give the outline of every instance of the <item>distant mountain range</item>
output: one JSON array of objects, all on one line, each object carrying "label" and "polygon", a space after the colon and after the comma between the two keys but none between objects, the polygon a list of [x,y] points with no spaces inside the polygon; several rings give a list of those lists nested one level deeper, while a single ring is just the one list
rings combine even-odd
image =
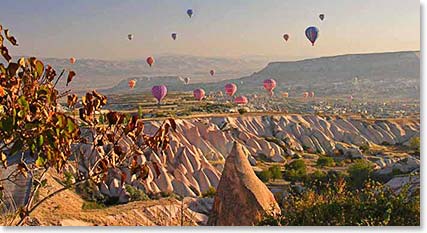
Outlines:
[{"label": "distant mountain range", "polygon": [[[179,75],[165,76],[160,75],[152,76],[129,76],[114,87],[102,90],[107,93],[129,93],[128,80],[135,79],[137,83],[134,91],[149,91],[153,85],[163,84],[168,86],[168,91],[190,91],[196,88],[204,88],[207,92],[223,90],[223,86],[230,81],[238,85],[238,94],[257,93],[264,93],[262,81],[270,77],[277,81],[276,93],[287,91],[291,96],[299,95],[304,91],[315,91],[316,96],[329,96],[350,95],[371,98],[420,98],[420,63],[419,52],[410,52],[398,52],[367,54],[344,55],[329,57],[325,57],[288,62],[272,62],[259,71],[247,76],[233,76],[236,78],[210,83],[191,83],[187,86]],[[185,63],[185,69],[196,71],[208,66],[209,62],[216,62],[220,64],[225,61],[220,60],[203,60],[201,65],[197,62],[192,67],[191,63]],[[217,75],[210,79],[222,80],[216,76],[222,74],[220,69]],[[242,63],[251,64],[254,68],[257,63]]]},{"label": "distant mountain range", "polygon": [[[77,74],[74,80],[69,87],[76,91],[84,91],[92,89],[103,89],[112,87],[124,79],[132,77],[153,76],[173,76],[190,77],[192,82],[212,82],[240,77],[249,75],[265,66],[268,62],[268,58],[260,57],[226,58],[204,57],[181,55],[163,55],[155,58],[155,64],[150,68],[144,59],[126,60],[116,61],[92,59],[80,59],[73,65],[69,64],[69,59],[47,58],[43,58],[44,62],[51,65],[56,69],[58,73],[64,68],[74,70]],[[216,72],[215,77],[211,77],[209,72],[213,68]],[[63,80],[58,87],[65,88],[65,80]]]}]

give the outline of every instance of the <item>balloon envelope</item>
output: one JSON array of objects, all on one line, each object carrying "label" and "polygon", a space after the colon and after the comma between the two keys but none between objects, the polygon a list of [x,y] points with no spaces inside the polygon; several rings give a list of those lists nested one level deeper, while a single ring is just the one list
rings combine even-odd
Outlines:
[{"label": "balloon envelope", "polygon": [[211,71],[210,69],[210,75],[213,76],[214,76],[215,72],[216,71],[212,69]]},{"label": "balloon envelope", "polygon": [[319,35],[319,29],[317,27],[311,26],[312,27],[308,27],[305,31],[305,34],[307,38],[312,44],[313,47],[314,45],[314,44],[317,39]]},{"label": "balloon envelope", "polygon": [[311,98],[314,98],[315,97],[315,93],[313,92],[309,92],[309,95],[307,95]]},{"label": "balloon envelope", "polygon": [[323,21],[325,16],[324,14],[319,14],[319,18]]},{"label": "balloon envelope", "polygon": [[151,68],[152,65],[152,63],[153,65],[155,61],[153,57],[151,57],[151,56],[147,58],[146,61],[149,65]]},{"label": "balloon envelope", "polygon": [[277,84],[275,80],[273,79],[266,79],[265,81],[264,79],[263,85],[266,90],[270,92],[272,92],[275,88]]},{"label": "balloon envelope", "polygon": [[193,14],[193,10],[192,9],[188,9],[187,11],[187,15],[191,18]]},{"label": "balloon envelope", "polygon": [[282,92],[282,96],[285,98],[288,98],[289,97],[289,93],[288,92],[284,92],[283,94]]},{"label": "balloon envelope", "polygon": [[237,88],[236,84],[232,83],[228,83],[230,84],[226,84],[225,87],[225,92],[228,96],[232,96],[236,93],[237,89]]},{"label": "balloon envelope", "polygon": [[131,40],[133,39],[133,35],[132,34],[128,34],[128,39]]},{"label": "balloon envelope", "polygon": [[162,99],[166,96],[167,92],[167,87],[164,85],[161,85],[157,86],[153,86],[152,89],[152,94],[158,101],[158,103],[160,103]]},{"label": "balloon envelope", "polygon": [[308,92],[303,92],[303,97],[306,98],[310,95],[309,94]]},{"label": "balloon envelope", "polygon": [[73,57],[72,56],[69,60],[71,64],[74,64],[76,61],[77,60]]},{"label": "balloon envelope", "polygon": [[234,102],[239,105],[246,105],[248,103],[248,99],[244,96],[239,96],[235,98]]},{"label": "balloon envelope", "polygon": [[184,78],[184,80],[185,84],[189,84],[189,83],[191,79],[188,77]]},{"label": "balloon envelope", "polygon": [[173,40],[176,40],[177,36],[177,33],[172,33],[171,36]]},{"label": "balloon envelope", "polygon": [[289,35],[288,34],[284,34],[283,37],[285,41],[288,41],[289,37]]},{"label": "balloon envelope", "polygon": [[136,84],[136,80],[130,80],[128,83],[129,86],[132,90],[134,88]]},{"label": "balloon envelope", "polygon": [[200,101],[201,100],[205,97],[205,91],[202,89],[195,89],[193,92],[193,94],[196,100]]}]

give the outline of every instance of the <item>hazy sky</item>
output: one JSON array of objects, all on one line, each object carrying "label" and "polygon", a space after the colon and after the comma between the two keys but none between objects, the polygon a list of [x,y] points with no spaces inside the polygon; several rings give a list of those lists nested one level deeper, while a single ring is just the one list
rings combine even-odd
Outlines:
[{"label": "hazy sky", "polygon": [[[420,8],[418,0],[192,0],[44,0],[32,1],[0,0],[0,23],[9,28],[18,39],[20,47],[11,49],[14,55],[33,55],[45,57],[64,57],[116,59],[144,58],[148,56],[169,53],[208,56],[221,56],[233,57],[258,55],[289,60],[301,58],[353,53],[363,53],[420,49]],[[312,25],[319,27],[320,35],[315,47],[311,46],[304,36],[305,28]],[[192,8],[195,13],[190,20],[186,14],[187,8]],[[282,38],[283,33],[290,33],[290,40],[285,44]],[[174,42],[169,35],[173,32],[178,32],[178,39]],[[321,22],[318,17],[319,12],[326,14],[325,20]],[[127,40],[127,33],[133,33],[135,38],[131,41]]]}]

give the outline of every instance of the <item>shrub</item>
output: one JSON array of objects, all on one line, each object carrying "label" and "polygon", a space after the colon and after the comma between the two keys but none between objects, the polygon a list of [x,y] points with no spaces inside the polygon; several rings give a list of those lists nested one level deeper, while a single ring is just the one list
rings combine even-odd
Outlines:
[{"label": "shrub", "polygon": [[322,167],[331,167],[335,166],[335,162],[333,158],[330,157],[320,156],[317,161],[317,166]]},{"label": "shrub", "polygon": [[355,161],[355,163],[349,166],[348,171],[349,177],[349,181],[352,187],[357,188],[361,188],[365,185],[364,184],[370,177],[373,170],[373,164],[366,160],[362,160],[360,159]]},{"label": "shrub", "polygon": [[386,186],[375,182],[370,182],[362,190],[355,190],[348,186],[343,178],[324,186],[326,187],[320,193],[317,187],[308,187],[302,194],[291,193],[281,204],[282,211],[280,216],[266,216],[258,225],[304,226],[420,226],[420,193],[416,191],[413,195],[405,188],[398,194],[395,193]]},{"label": "shrub", "polygon": [[239,108],[238,110],[239,114],[244,115],[242,114],[248,113],[248,109],[244,108]]},{"label": "shrub", "polygon": [[131,201],[141,201],[150,200],[150,199],[147,194],[143,191],[134,187],[134,186],[129,185],[125,185],[126,191],[129,193]]},{"label": "shrub", "polygon": [[271,174],[271,178],[272,178],[274,182],[274,180],[282,178],[282,173],[280,168],[278,165],[274,165],[267,170],[269,170]]},{"label": "shrub", "polygon": [[370,148],[369,144],[363,144],[365,145],[362,145],[358,148],[363,152],[369,152]]},{"label": "shrub", "polygon": [[106,208],[105,204],[92,201],[85,201],[84,203],[83,201],[82,208],[84,210],[101,209],[102,209]]},{"label": "shrub", "polygon": [[211,186],[209,186],[208,190],[204,193],[201,195],[204,197],[208,197],[212,198],[215,197],[216,193],[216,191],[215,187]]},{"label": "shrub", "polygon": [[420,154],[420,137],[412,137],[409,142],[410,148],[414,150],[416,152],[414,153]]},{"label": "shrub", "polygon": [[262,181],[265,182],[269,182],[270,178],[271,180],[272,175],[270,170],[266,169],[262,171],[257,174],[258,178]]},{"label": "shrub", "polygon": [[288,163],[285,167],[286,168],[284,173],[285,179],[289,180],[290,181],[301,181],[305,180],[307,174],[306,167],[304,160],[300,159],[292,161],[289,165]]}]

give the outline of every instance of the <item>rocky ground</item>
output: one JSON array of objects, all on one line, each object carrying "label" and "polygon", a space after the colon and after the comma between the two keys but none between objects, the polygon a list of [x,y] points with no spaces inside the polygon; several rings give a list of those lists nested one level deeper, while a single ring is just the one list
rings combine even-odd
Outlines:
[{"label": "rocky ground", "polygon": [[[302,158],[307,162],[310,172],[319,156],[325,156],[344,161],[341,165],[322,169],[343,170],[349,165],[345,161],[356,159],[367,159],[375,164],[376,173],[386,175],[416,173],[419,169],[419,156],[410,153],[408,147],[411,138],[420,136],[420,124],[418,119],[396,119],[368,120],[357,117],[348,117],[288,114],[262,116],[249,114],[235,117],[205,117],[185,119],[177,119],[177,132],[171,135],[170,147],[162,154],[151,153],[140,154],[139,163],[147,163],[150,169],[148,178],[142,182],[129,175],[121,186],[118,178],[113,175],[98,187],[98,193],[119,199],[119,205],[84,208],[88,204],[73,191],[67,190],[43,204],[33,215],[34,219],[26,224],[43,225],[206,225],[212,206],[219,212],[222,207],[210,198],[201,198],[202,194],[207,194],[213,187],[220,193],[230,193],[229,186],[220,181],[221,174],[244,174],[235,178],[226,178],[242,191],[245,200],[254,197],[255,203],[259,202],[262,210],[258,213],[268,212],[265,207],[268,199],[256,198],[256,194],[246,188],[254,185],[262,193],[264,188],[269,192],[265,185],[256,178],[255,173],[272,165],[283,165],[297,158]],[[130,196],[124,185],[132,186],[152,196],[158,195],[170,197],[144,201],[130,201]],[[396,191],[406,183],[411,183],[415,186],[419,185],[419,180],[402,176],[398,176],[389,181],[389,185]],[[159,121],[146,121],[145,133],[154,133],[159,125]],[[287,185],[286,181],[279,180],[266,184],[271,190],[280,189]],[[94,151],[85,145],[76,145],[75,150],[87,157]],[[53,179],[49,184],[45,195],[61,186]],[[129,151],[129,140],[123,139],[118,144],[125,151]],[[80,167],[82,171],[94,160],[88,159],[81,162]],[[103,150],[96,150],[93,156],[102,156]],[[252,177],[241,181],[239,177]],[[231,165],[226,165],[227,160],[233,161]],[[226,221],[217,224],[226,225]],[[224,200],[227,206],[229,200]]]}]

